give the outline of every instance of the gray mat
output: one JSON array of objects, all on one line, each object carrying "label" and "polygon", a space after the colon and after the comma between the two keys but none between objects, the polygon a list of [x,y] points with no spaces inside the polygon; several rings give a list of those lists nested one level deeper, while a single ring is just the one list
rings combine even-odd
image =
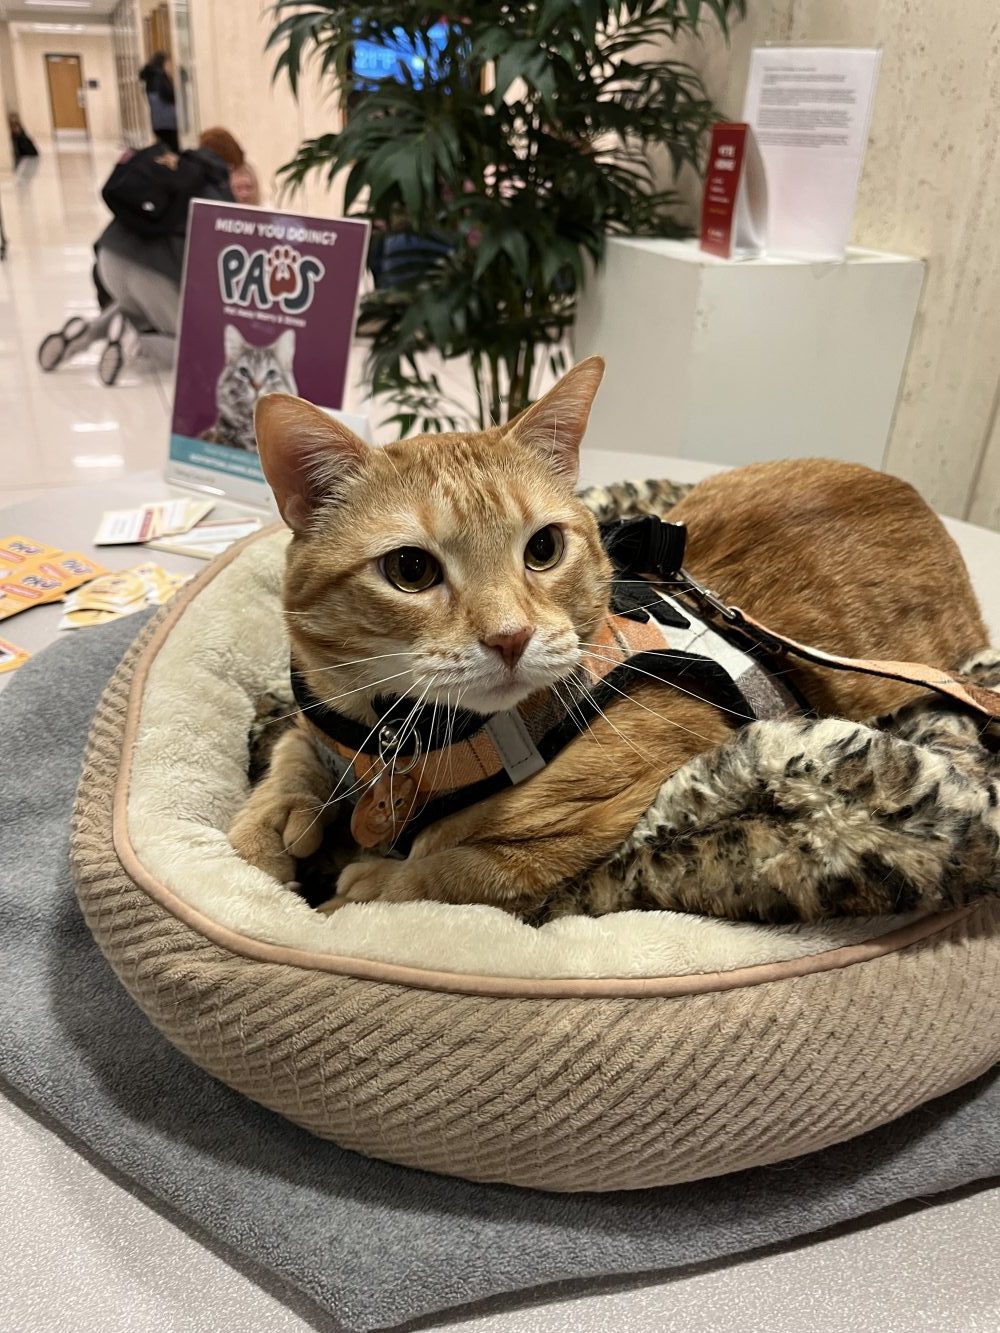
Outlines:
[{"label": "gray mat", "polygon": [[996,1072],[864,1138],[785,1165],[681,1187],[634,1194],[558,1196],[464,1183],[369,1161],[320,1141],[246,1100],[194,1067],[161,1038],[123,991],[97,951],[76,908],[67,865],[68,819],[88,726],[101,689],[141,622],[135,617],[108,627],[78,632],[26,665],[0,699],[0,751],[4,760],[6,818],[0,837],[0,1076],[94,1153],[242,1258],[305,1292],[349,1330],[384,1327],[487,1297],[563,1280],[637,1273],[721,1258],[808,1234],[919,1195],[926,1196],[1000,1173],[1000,1079]]}]

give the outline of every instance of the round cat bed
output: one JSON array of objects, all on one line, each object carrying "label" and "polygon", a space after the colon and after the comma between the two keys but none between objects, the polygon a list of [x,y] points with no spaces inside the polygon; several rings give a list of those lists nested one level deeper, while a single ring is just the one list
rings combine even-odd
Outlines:
[{"label": "round cat bed", "polygon": [[979,1075],[1000,1058],[1000,907],[995,900],[931,916],[774,927],[656,911],[558,919],[535,929],[494,908],[429,903],[356,905],[327,917],[235,855],[224,834],[247,792],[248,735],[262,696],[287,694],[287,648],[280,617],[280,582],[287,533],[271,530],[216,561],[145,629],[111,680],[95,719],[75,811],[72,853],[80,904],[100,947],[128,991],[165,1036],[208,1072],[316,1134],[371,1156],[458,1176],[562,1191],[629,1189],[670,1184],[787,1159],[860,1134]]}]

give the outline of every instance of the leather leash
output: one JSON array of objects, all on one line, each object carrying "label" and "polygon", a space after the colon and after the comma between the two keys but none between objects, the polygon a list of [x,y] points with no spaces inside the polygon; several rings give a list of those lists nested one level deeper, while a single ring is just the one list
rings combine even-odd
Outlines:
[{"label": "leather leash", "polygon": [[858,659],[831,653],[801,643],[777,632],[736,606],[728,605],[682,568],[681,575],[686,585],[685,591],[731,626],[751,634],[765,650],[791,655],[824,668],[854,672],[894,680],[930,690],[945,696],[992,721],[1000,720],[1000,693],[978,685],[966,676],[924,664],[898,660]]},{"label": "leather leash", "polygon": [[659,580],[675,586],[679,597],[688,596],[733,629],[743,632],[758,642],[765,651],[794,656],[818,666],[895,680],[940,694],[994,722],[1000,719],[1000,692],[984,688],[960,673],[908,661],[851,658],[820,650],[780,634],[736,606],[728,604],[688,572],[683,563],[686,540],[686,525],[665,520],[651,514],[602,524],[602,534],[609,557],[619,570],[641,572],[652,580]]}]

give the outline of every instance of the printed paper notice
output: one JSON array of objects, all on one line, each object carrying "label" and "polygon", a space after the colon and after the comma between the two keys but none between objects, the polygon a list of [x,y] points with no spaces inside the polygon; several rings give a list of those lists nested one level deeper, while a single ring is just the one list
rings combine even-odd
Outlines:
[{"label": "printed paper notice", "polygon": [[753,49],[742,120],[752,124],[764,163],[768,198],[768,252],[774,255],[818,259],[843,259],[849,238],[881,56],[877,48],[765,47]]}]

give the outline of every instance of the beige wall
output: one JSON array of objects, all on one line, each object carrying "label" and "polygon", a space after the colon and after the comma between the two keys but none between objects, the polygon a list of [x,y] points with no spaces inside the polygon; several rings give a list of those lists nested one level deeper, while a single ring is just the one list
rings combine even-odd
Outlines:
[{"label": "beige wall", "polygon": [[889,448],[888,467],[911,481],[943,512],[1000,527],[1000,429],[995,420],[1000,380],[1000,31],[996,0],[968,0],[956,7],[925,0],[750,0],[748,20],[736,30],[730,53],[721,41],[709,43],[701,56],[712,92],[730,115],[739,115],[750,45],[765,40],[883,45],[883,57],[870,141],[861,184],[853,240],[858,244],[927,258],[927,278]]},{"label": "beige wall", "polygon": [[5,22],[0,22],[0,85],[2,85],[2,101],[0,105],[5,113],[18,110],[17,89],[13,63],[13,57],[9,24]]},{"label": "beige wall", "polygon": [[[292,97],[284,77],[275,85],[270,81],[276,53],[263,50],[272,23],[262,0],[190,0],[194,69],[202,128],[221,124],[238,137],[258,173],[265,201],[278,201],[277,169],[293,157],[302,139],[340,127],[340,114],[337,98],[321,90],[314,76],[304,78],[298,102]],[[313,179],[288,205],[327,216],[338,214],[343,206],[341,190],[330,191],[319,179]]]},{"label": "beige wall", "polygon": [[0,172],[6,173],[13,168],[13,152],[9,134],[6,131],[6,117],[9,112],[17,109],[17,93],[8,25],[0,22],[0,112],[2,116],[0,127]]},{"label": "beige wall", "polygon": [[53,132],[44,57],[46,53],[77,54],[81,58],[83,80],[96,79],[99,84],[98,90],[86,90],[88,128],[93,139],[119,141],[120,127],[116,80],[110,30],[96,24],[93,32],[33,32],[29,26],[13,23],[11,29],[13,57],[21,118],[29,134],[36,138],[47,138]]},{"label": "beige wall", "polygon": [[1000,386],[998,386],[997,396],[994,402],[991,428],[979,475],[975,484],[972,502],[968,517],[974,522],[1000,530]]}]

